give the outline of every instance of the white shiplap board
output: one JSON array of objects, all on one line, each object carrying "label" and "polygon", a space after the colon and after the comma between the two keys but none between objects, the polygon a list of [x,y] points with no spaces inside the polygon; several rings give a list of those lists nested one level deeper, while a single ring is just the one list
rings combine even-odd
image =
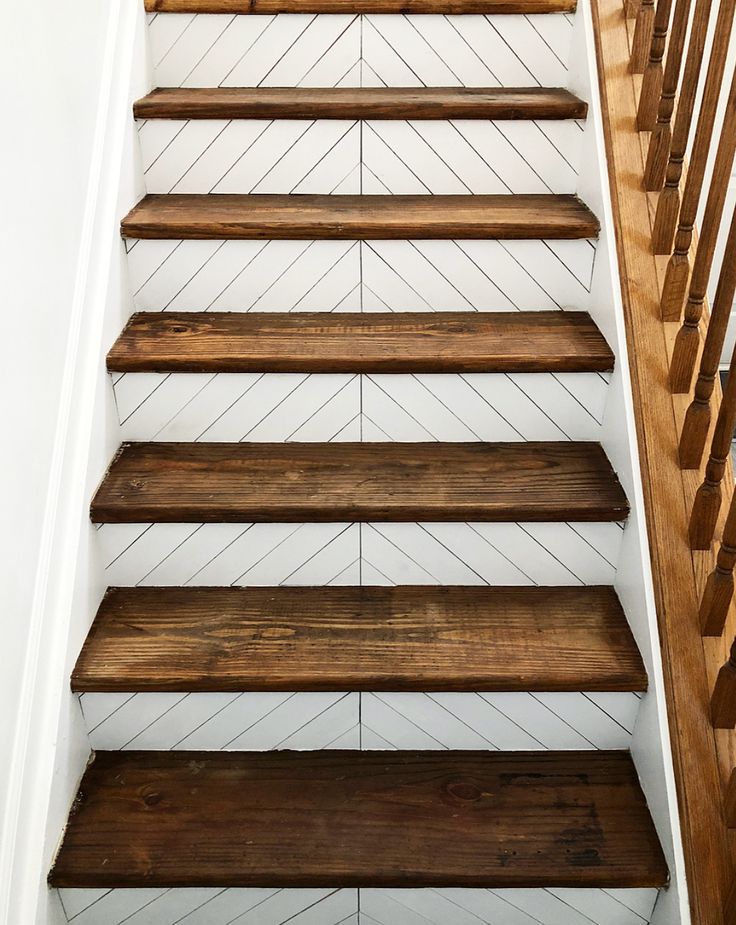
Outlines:
[{"label": "white shiplap board", "polygon": [[588,373],[359,375],[351,374],[126,373],[113,375],[114,393],[124,441],[208,441],[457,441],[598,440],[608,389],[607,374]]},{"label": "white shiplap board", "polygon": [[566,86],[573,18],[565,15],[420,15],[286,14],[254,16],[191,14],[162,14],[149,18],[149,35],[156,86],[512,86]]},{"label": "white shiplap board", "polygon": [[479,120],[428,121],[264,120],[180,120],[152,119],[138,124],[146,188],[149,193],[330,193],[454,194],[575,193],[580,160],[584,124],[573,120],[515,120],[494,122]]},{"label": "white shiplap board", "polygon": [[408,523],[339,524],[317,523],[156,524],[104,524],[96,530],[107,586],[216,586],[457,584],[480,585],[578,585],[613,584],[624,529],[617,523]]},{"label": "white shiplap board", "polygon": [[215,888],[175,889],[60,890],[60,897],[70,925],[213,925],[314,925],[645,925],[650,919],[658,894],[656,889],[397,889],[329,890],[221,889]]},{"label": "white shiplap board", "polygon": [[222,750],[241,751],[342,749],[476,749],[501,750],[628,749],[640,703],[638,694],[630,692],[432,692],[289,692],[234,692],[153,692],[83,693],[79,700],[92,747],[99,750]]},{"label": "white shiplap board", "polygon": [[374,240],[370,241],[210,240],[132,240],[127,242],[130,282],[136,310],[303,311],[488,311],[588,309],[595,248],[593,240]]}]

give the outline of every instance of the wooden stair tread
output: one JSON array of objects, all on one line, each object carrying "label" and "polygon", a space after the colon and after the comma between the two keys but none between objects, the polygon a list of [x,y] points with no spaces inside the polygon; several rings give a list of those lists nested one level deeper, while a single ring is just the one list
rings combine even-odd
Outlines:
[{"label": "wooden stair tread", "polygon": [[541,311],[537,312],[334,313],[158,312],[134,314],[107,357],[108,370],[118,372],[311,372],[315,373],[374,372],[567,372],[612,370],[615,357],[589,315],[581,312]]},{"label": "wooden stair tread", "polygon": [[322,690],[643,691],[647,684],[644,666],[615,592],[609,587],[262,587],[112,588],[106,594],[71,678],[74,691],[207,691]]},{"label": "wooden stair tread", "polygon": [[514,195],[364,195],[262,194],[149,194],[122,220],[122,235],[131,238],[162,239],[317,239],[571,239],[595,237],[599,229],[598,220],[575,195],[536,194]]},{"label": "wooden stair tread", "polygon": [[362,13],[369,14],[392,13],[469,14],[517,14],[574,12],[577,0],[145,0],[145,8],[148,12],[254,14],[299,13]]},{"label": "wooden stair tread", "polygon": [[217,87],[213,88],[157,88],[134,104],[134,116],[139,119],[359,119],[389,120],[468,119],[501,120],[537,119],[585,119],[588,105],[565,88],[520,88],[264,88]]},{"label": "wooden stair tread", "polygon": [[99,752],[84,776],[50,880],[52,886],[66,888],[183,887],[326,887],[660,887],[666,883],[666,866],[631,759],[625,752],[370,752],[329,750],[313,752]]},{"label": "wooden stair tread", "polygon": [[625,518],[629,510],[624,493],[600,445],[593,443],[557,442],[465,443],[158,443],[123,444],[95,496],[91,512],[94,522],[334,522],[371,521],[617,521]]}]

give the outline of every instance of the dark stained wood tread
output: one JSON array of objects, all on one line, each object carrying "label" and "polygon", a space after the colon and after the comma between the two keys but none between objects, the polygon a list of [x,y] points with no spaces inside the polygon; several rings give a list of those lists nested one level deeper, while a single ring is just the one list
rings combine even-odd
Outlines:
[{"label": "dark stained wood tread", "polygon": [[371,752],[326,750],[315,752],[100,752],[85,774],[49,881],[60,888],[216,887],[568,887],[629,888],[664,886],[667,876],[666,865],[629,755],[624,752]]},{"label": "dark stained wood tread", "polygon": [[629,513],[625,495],[601,447],[594,443],[555,442],[465,443],[158,443],[123,444],[95,496],[91,511],[93,522],[170,522],[535,521],[619,521]]},{"label": "dark stained wood tread", "polygon": [[150,12],[251,14],[302,13],[363,13],[368,14],[391,13],[470,14],[519,14],[573,12],[576,6],[575,0],[145,0],[145,9]]},{"label": "dark stained wood tread", "polygon": [[616,594],[611,587],[400,587],[112,588],[106,594],[71,678],[74,691],[262,691],[266,690],[459,691],[645,691],[647,674]]},{"label": "dark stained wood tread", "polygon": [[575,195],[532,194],[526,195],[365,195],[259,194],[149,194],[122,220],[123,237],[154,239],[505,239],[570,239],[595,237],[599,229],[598,220]]},{"label": "dark stained wood tread", "polygon": [[374,373],[557,372],[607,371],[613,368],[614,355],[588,314],[579,312],[541,311],[537,312],[341,313],[154,312],[134,314],[107,357],[108,370],[118,372],[253,372]]},{"label": "dark stained wood tread", "polygon": [[369,119],[380,120],[481,119],[485,120],[560,119],[585,119],[588,105],[564,88],[520,88],[253,88],[219,87],[215,88],[157,88],[134,104],[134,116],[139,119]]}]

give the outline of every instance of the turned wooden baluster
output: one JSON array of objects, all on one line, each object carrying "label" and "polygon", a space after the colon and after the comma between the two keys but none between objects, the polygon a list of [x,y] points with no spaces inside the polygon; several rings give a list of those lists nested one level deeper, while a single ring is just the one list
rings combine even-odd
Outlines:
[{"label": "turned wooden baluster", "polygon": [[721,668],[717,677],[711,699],[711,715],[714,728],[731,728],[736,726],[736,639],[730,649],[729,658]]},{"label": "turned wooden baluster", "polygon": [[[706,467],[704,479],[696,494],[690,519],[689,534],[691,547],[695,549],[708,549],[712,540],[722,500],[721,483],[724,475],[736,423],[736,347],[733,353],[711,444],[709,459]],[[706,417],[704,411],[699,408],[692,416]]]},{"label": "turned wooden baluster", "polygon": [[688,74],[693,45],[698,44],[702,59],[702,46],[708,21],[699,22],[700,6],[696,8],[688,54],[673,135],[672,148],[666,174],[665,187],[659,198],[653,235],[653,249],[655,253],[669,253],[672,249],[672,230],[677,222],[678,210],[680,215],[673,252],[668,265],[661,301],[662,319],[678,321],[682,308],[690,270],[688,255],[704,177],[732,27],[735,0],[721,0],[717,18],[712,49],[682,203],[680,211],[679,183],[689,131],[677,132],[686,107],[690,110],[687,121],[689,127],[693,103],[690,97],[695,95],[700,65]]},{"label": "turned wooden baluster", "polygon": [[[679,444],[680,464],[682,468],[699,468],[711,420],[711,400],[723,345],[736,290],[736,209],[734,209],[717,288],[704,346],[693,399],[687,410]],[[702,485],[693,508],[691,522],[691,541],[694,529],[697,541],[692,548],[709,548],[720,503],[720,489],[718,495],[718,504],[712,517],[704,517],[705,511],[702,506],[705,502],[701,500]],[[726,457],[735,422],[729,419],[736,416],[736,393],[732,387],[730,404],[724,399],[719,416],[719,427],[722,432],[714,435],[713,442],[717,461]],[[715,472],[706,472],[706,485],[716,478]],[[721,439],[716,448],[716,435]],[[707,529],[703,523],[705,519],[708,523]],[[719,483],[723,473],[717,476]],[[736,383],[736,372],[733,378]]]},{"label": "turned wooden baluster", "polygon": [[662,89],[663,80],[662,61],[664,55],[669,27],[672,4],[672,0],[660,0],[656,8],[649,57],[644,72],[637,113],[637,126],[640,131],[652,131],[658,112],[658,105]]},{"label": "turned wooden baluster", "polygon": [[640,4],[639,0],[624,0],[624,11],[626,19],[634,19],[637,17]]},{"label": "turned wooden baluster", "polygon": [[643,72],[649,57],[655,14],[654,0],[642,0],[637,14],[634,35],[632,42],[630,61],[630,69],[632,73],[639,74]]},{"label": "turned wooden baluster", "polygon": [[683,58],[683,52],[691,6],[691,0],[677,0],[673,20],[662,86],[662,90],[657,112],[657,120],[649,143],[645,173],[645,188],[651,191],[660,190],[663,185],[672,141],[671,122]]},{"label": "turned wooden baluster", "polygon": [[736,70],[733,76],[705,208],[683,321],[675,342],[670,369],[670,382],[672,391],[678,393],[689,392],[699,344],[699,325],[719,231],[736,148]]},{"label": "turned wooden baluster", "polygon": [[722,634],[734,590],[734,580],[733,573],[736,562],[736,494],[733,495],[729,510],[715,568],[708,578],[701,603],[700,612],[701,631],[704,636],[718,636]]},{"label": "turned wooden baluster", "polygon": [[[680,194],[679,187],[690,133],[712,4],[710,0],[696,0],[683,77],[681,84],[669,158],[666,169],[665,184],[658,201],[653,233],[653,251],[657,254],[671,254],[675,229],[680,208]],[[696,139],[704,119],[704,109],[701,103]],[[714,59],[712,55],[709,70],[709,77],[713,67]]]}]

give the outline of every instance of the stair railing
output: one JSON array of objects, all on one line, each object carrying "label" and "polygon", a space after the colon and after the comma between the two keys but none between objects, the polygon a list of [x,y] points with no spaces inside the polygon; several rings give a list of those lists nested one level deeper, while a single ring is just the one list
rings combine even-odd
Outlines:
[{"label": "stair railing", "polygon": [[[689,548],[709,551],[705,560],[707,577],[700,604],[700,629],[703,636],[721,636],[732,612],[736,563],[736,494],[726,480],[734,480],[730,457],[736,422],[736,345],[722,393],[718,382],[720,364],[736,294],[736,206],[723,215],[736,154],[736,71],[726,74],[736,7],[736,0],[657,0],[656,6],[643,0],[637,11],[632,1],[625,4],[626,15],[637,14],[631,49],[630,72],[643,74],[637,114],[637,129],[651,133],[646,151],[645,188],[657,195],[650,250],[661,257],[664,274],[660,304],[661,320],[672,323],[673,345],[670,359],[669,390],[675,395],[692,393],[680,432],[679,461],[682,470],[698,470],[693,486],[700,482],[690,511]],[[712,687],[711,718],[714,728],[736,727],[736,639]],[[706,299],[719,238],[730,221],[711,311]],[[731,788],[732,824],[736,825],[736,770]],[[699,230],[694,227],[701,214]]]}]

